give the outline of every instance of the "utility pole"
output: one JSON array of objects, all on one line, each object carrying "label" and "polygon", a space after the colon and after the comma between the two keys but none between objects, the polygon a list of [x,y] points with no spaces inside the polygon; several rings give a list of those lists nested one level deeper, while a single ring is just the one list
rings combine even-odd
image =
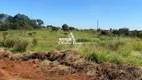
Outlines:
[{"label": "utility pole", "polygon": [[99,28],[99,20],[97,20],[97,31]]}]

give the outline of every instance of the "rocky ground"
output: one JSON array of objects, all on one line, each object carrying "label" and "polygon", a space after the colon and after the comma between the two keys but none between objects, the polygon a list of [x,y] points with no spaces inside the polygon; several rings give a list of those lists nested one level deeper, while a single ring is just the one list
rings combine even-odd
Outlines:
[{"label": "rocky ground", "polygon": [[88,61],[85,57],[81,56],[78,52],[68,50],[63,52],[59,51],[43,52],[36,53],[20,54],[14,54],[11,52],[0,49],[0,80],[142,80],[142,68],[134,65],[124,64],[126,65],[119,65],[108,63],[96,64],[98,63]]}]

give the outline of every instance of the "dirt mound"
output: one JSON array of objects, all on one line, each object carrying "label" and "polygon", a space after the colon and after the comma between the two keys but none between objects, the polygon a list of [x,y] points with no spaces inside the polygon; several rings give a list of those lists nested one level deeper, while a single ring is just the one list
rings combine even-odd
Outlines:
[{"label": "dirt mound", "polygon": [[76,71],[71,67],[63,65],[60,65],[56,60],[64,54],[58,51],[54,51],[47,53],[41,53],[23,54],[12,54],[11,52],[3,51],[4,52],[0,52],[1,56],[0,54],[0,80],[90,80],[92,79],[85,74],[81,73],[74,72]]},{"label": "dirt mound", "polygon": [[45,78],[44,74],[40,71],[39,72],[37,67],[39,63],[38,61],[35,65],[34,63],[30,61],[26,62],[15,62],[5,59],[0,59],[0,80],[11,80],[9,79],[13,80],[17,78],[17,80],[26,79],[41,80],[41,76],[43,80],[44,78],[45,80]]},{"label": "dirt mound", "polygon": [[26,54],[11,54],[11,52],[2,52],[0,58],[0,63],[2,63],[2,65],[0,65],[0,77],[1,75],[0,80],[2,80],[2,78],[15,79],[17,78],[35,80],[142,80],[142,69],[133,65],[120,65],[112,64],[108,63],[98,64],[97,63],[88,61],[85,57],[81,56],[78,52],[68,50],[68,51],[63,52],[59,51],[52,51],[47,53],[45,52],[36,53]]},{"label": "dirt mound", "polygon": [[142,80],[142,69],[139,68],[133,65],[119,65],[107,63],[105,64],[100,64],[101,69],[100,69],[104,75],[104,77],[108,78],[110,80],[114,80],[112,79],[119,80]]}]

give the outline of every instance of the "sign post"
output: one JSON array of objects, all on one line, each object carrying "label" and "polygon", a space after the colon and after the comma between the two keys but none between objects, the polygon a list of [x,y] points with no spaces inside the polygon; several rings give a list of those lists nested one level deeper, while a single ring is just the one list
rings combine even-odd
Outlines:
[{"label": "sign post", "polygon": [[76,43],[76,41],[72,32],[70,33],[71,37],[72,38],[59,38],[59,40],[58,44],[73,44],[71,45],[78,44],[83,44],[81,43]]}]

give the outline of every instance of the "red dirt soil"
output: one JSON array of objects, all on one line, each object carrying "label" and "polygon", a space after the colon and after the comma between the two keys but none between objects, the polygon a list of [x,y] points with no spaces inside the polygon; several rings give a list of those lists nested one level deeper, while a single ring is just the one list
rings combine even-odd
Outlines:
[{"label": "red dirt soil", "polygon": [[25,62],[16,62],[5,59],[0,59],[0,77],[1,75],[0,79],[2,79],[6,80],[7,78],[7,80],[17,78],[25,79],[29,79],[40,80],[45,79],[44,74],[40,71],[38,71],[36,67],[38,63],[36,64],[33,63],[29,61]]},{"label": "red dirt soil", "polygon": [[142,68],[132,65],[127,65],[129,64],[123,65],[118,65],[109,63],[105,63],[97,64],[98,63],[88,61],[85,57],[82,56],[78,53],[74,51],[68,51],[62,52],[58,51],[44,52],[39,53],[23,54],[14,54],[11,52],[0,49],[0,80],[142,80]]},{"label": "red dirt soil", "polygon": [[23,61],[21,62],[11,61],[7,59],[0,59],[0,80],[89,80],[89,78],[85,76],[82,74],[83,75],[79,74],[75,74],[59,75],[54,76],[54,74],[52,75],[46,76],[44,76],[48,74],[43,72],[38,68],[38,66],[40,62],[41,61]]}]

